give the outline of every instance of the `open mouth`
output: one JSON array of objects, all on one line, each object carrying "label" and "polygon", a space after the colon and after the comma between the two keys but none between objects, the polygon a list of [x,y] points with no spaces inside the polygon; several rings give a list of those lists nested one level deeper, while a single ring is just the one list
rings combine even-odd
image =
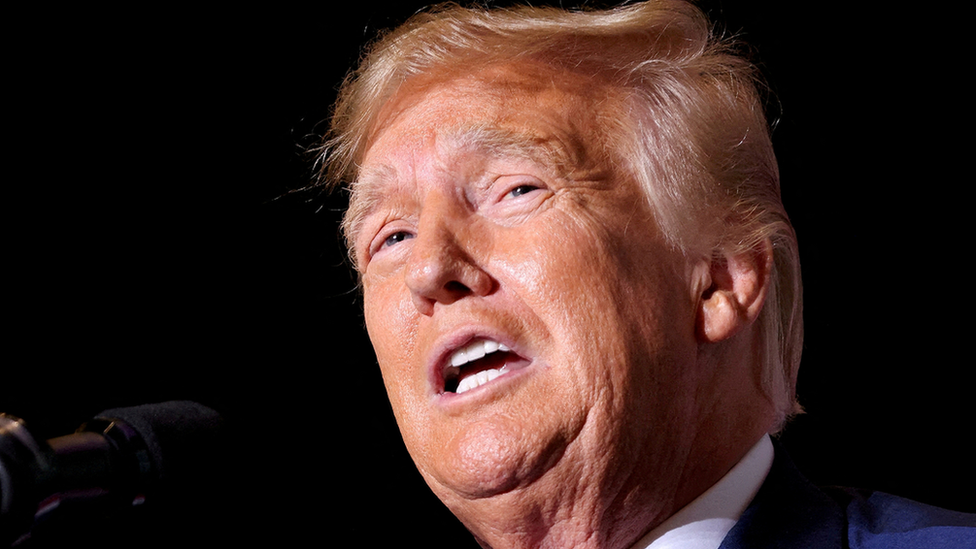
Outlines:
[{"label": "open mouth", "polygon": [[485,384],[510,371],[524,367],[528,362],[513,353],[510,348],[493,340],[483,339],[478,339],[453,352],[450,358],[450,364],[444,372],[445,392],[461,394]]}]

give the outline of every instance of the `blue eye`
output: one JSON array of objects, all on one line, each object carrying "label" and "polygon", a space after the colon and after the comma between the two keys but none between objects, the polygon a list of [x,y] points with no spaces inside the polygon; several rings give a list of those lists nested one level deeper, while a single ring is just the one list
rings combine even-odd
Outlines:
[{"label": "blue eye", "polygon": [[384,240],[383,245],[385,247],[392,246],[401,242],[405,240],[413,238],[414,236],[413,234],[403,231],[399,231],[392,234]]},{"label": "blue eye", "polygon": [[513,188],[510,192],[509,190],[509,195],[514,198],[527,194],[531,192],[539,189],[539,187],[531,185],[526,184]]}]

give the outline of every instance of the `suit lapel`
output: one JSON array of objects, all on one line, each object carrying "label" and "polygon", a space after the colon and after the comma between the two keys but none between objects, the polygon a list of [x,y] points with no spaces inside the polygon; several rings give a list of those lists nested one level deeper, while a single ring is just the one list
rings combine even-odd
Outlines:
[{"label": "suit lapel", "polygon": [[755,498],[723,541],[719,549],[761,549],[770,548],[842,549],[847,546],[846,534],[847,526],[845,512],[837,503],[818,489],[799,473],[783,449],[775,444],[775,455],[771,469]]}]

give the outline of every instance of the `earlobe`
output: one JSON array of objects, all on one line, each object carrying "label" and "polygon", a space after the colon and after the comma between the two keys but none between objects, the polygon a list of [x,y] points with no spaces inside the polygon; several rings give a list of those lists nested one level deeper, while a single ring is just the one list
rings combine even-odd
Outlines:
[{"label": "earlobe", "polygon": [[713,258],[707,264],[703,261],[703,270],[707,268],[709,286],[702,285],[698,314],[698,337],[703,342],[713,343],[728,339],[756,320],[761,310],[768,290],[772,267],[772,246],[768,239],[752,249],[738,254],[724,254]]}]

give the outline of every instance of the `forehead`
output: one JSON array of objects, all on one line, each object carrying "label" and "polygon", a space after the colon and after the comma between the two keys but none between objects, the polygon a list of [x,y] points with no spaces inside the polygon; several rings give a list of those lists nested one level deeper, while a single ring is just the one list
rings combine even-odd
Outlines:
[{"label": "forehead", "polygon": [[587,108],[594,100],[591,82],[581,76],[553,70],[541,65],[520,64],[487,67],[473,73],[437,81],[409,80],[394,98],[383,107],[376,129],[366,148],[362,165],[368,167],[377,150],[406,143],[425,148],[435,139],[439,147],[466,151],[489,150],[504,152],[523,152],[531,142],[579,146],[578,141],[586,131],[592,108]]}]

